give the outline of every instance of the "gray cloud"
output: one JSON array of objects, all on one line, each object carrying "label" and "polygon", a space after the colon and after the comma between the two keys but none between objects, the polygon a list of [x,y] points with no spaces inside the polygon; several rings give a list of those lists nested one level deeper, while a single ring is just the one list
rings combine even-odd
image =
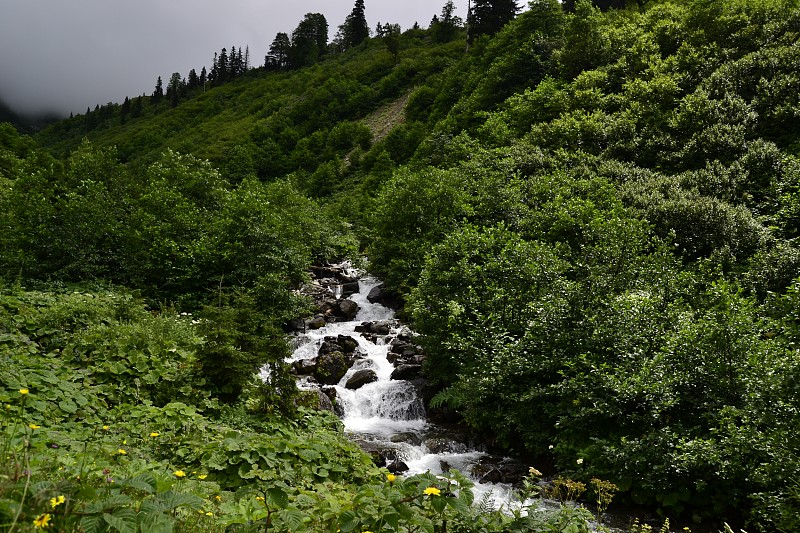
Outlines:
[{"label": "gray cloud", "polygon": [[[158,75],[166,82],[174,71],[185,76],[191,68],[209,67],[214,53],[224,47],[249,46],[253,65],[260,65],[275,34],[282,31],[291,32],[306,12],[319,12],[325,14],[331,29],[330,38],[353,7],[354,0],[295,0],[291,1],[257,0],[140,0],[134,3],[115,0],[4,0],[0,25],[0,95],[13,109],[24,113],[52,111],[64,114],[84,112],[87,107],[122,101],[124,97],[151,93]],[[414,0],[365,0],[367,21],[373,29],[377,22],[399,23],[405,30],[418,21],[424,28],[446,1]],[[457,16],[466,17],[467,0],[456,0]]]}]

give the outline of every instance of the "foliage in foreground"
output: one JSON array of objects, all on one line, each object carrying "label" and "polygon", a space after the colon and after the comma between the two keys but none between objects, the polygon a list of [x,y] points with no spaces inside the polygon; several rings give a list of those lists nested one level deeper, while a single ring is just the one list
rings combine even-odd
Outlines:
[{"label": "foliage in foreground", "polygon": [[0,458],[0,526],[9,531],[221,531],[505,531],[587,531],[587,512],[579,508],[506,514],[473,504],[472,482],[454,470],[444,478],[426,474],[402,479],[376,469],[365,454],[343,436],[340,422],[332,415],[300,409],[293,420],[265,414],[272,401],[261,394],[268,384],[250,383],[246,401],[234,407],[222,407],[210,397],[198,362],[204,339],[197,319],[189,315],[147,312],[139,301],[115,290],[63,290],[33,291],[5,286],[0,294]]}]

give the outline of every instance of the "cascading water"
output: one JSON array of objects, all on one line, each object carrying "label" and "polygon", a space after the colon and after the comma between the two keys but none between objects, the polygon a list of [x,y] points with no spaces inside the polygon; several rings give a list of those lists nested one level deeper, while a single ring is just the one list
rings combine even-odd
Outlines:
[{"label": "cascading water", "polygon": [[[476,481],[475,496],[480,499],[488,492],[497,505],[510,499],[511,485],[499,483],[483,483],[479,481],[489,467],[478,465],[489,456],[483,451],[468,448],[465,444],[449,438],[444,430],[427,422],[424,404],[414,382],[390,378],[396,367],[387,359],[391,341],[407,330],[394,320],[394,312],[385,306],[368,301],[367,296],[380,282],[372,277],[362,277],[359,281],[359,292],[348,297],[360,307],[354,320],[331,322],[320,328],[300,334],[296,340],[296,348],[291,358],[293,364],[312,362],[327,338],[344,336],[353,338],[358,344],[356,352],[360,355],[334,387],[336,399],[345,428],[350,437],[368,450],[374,451],[398,465],[402,462],[409,469],[404,473],[411,475],[427,471],[439,475],[453,467]],[[346,388],[348,382],[358,371],[371,370],[377,379],[354,390]],[[377,322],[388,325],[388,335],[369,335],[356,330],[363,324]],[[317,388],[316,384],[301,380],[300,387]]]}]

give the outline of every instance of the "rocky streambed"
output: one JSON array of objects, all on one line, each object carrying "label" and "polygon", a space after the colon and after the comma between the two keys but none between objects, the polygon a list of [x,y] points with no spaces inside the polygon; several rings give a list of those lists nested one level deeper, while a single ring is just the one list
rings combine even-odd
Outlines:
[{"label": "rocky streambed", "polygon": [[295,346],[291,364],[300,388],[318,392],[320,407],[333,410],[342,420],[349,436],[372,456],[377,465],[386,467],[392,472],[413,474],[428,471],[438,475],[454,467],[469,476],[477,483],[475,491],[478,498],[489,492],[498,503],[507,499],[513,485],[519,483],[527,473],[527,467],[510,458],[491,454],[462,427],[431,423],[424,405],[432,392],[422,371],[426,356],[416,334],[394,317],[395,309],[401,305],[400,300],[385,289],[379,281],[344,265],[314,267],[312,282],[302,289],[314,298],[317,311],[313,317],[291,322]]}]

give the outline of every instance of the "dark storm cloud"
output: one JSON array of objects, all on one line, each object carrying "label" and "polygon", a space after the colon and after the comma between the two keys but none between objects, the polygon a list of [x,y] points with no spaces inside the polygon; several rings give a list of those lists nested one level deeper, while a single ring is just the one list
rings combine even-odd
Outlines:
[{"label": "dark storm cloud", "polygon": [[[57,111],[63,114],[84,112],[88,108],[152,91],[158,75],[166,82],[174,71],[185,77],[191,68],[209,67],[215,51],[233,46],[250,47],[251,65],[260,65],[276,32],[291,33],[306,12],[321,12],[328,20],[331,38],[352,8],[355,0],[296,0],[290,1],[258,0],[140,0],[134,3],[115,0],[3,0],[0,30],[0,97],[14,109],[23,112]],[[372,29],[379,22],[399,23],[405,30],[417,20],[424,28],[446,1],[406,0],[365,0],[367,21]],[[456,0],[457,16],[466,17],[466,0]]]}]

